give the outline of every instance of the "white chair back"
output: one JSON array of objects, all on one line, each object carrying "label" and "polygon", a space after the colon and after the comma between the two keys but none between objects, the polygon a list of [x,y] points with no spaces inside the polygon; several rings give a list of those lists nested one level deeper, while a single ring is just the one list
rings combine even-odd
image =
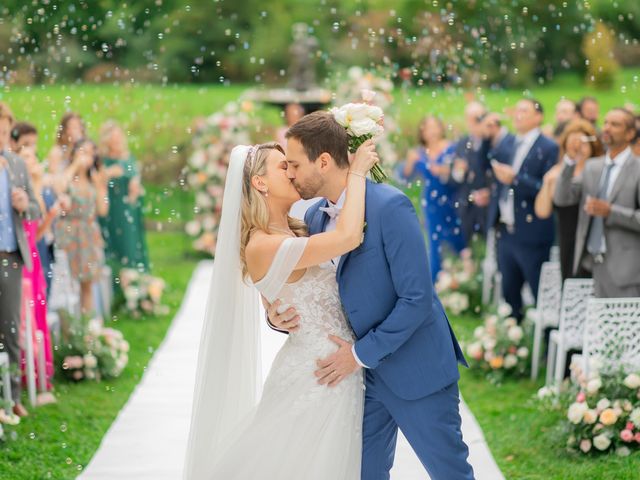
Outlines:
[{"label": "white chair back", "polygon": [[587,300],[594,296],[594,283],[593,279],[567,279],[564,283],[561,305],[561,312],[559,328],[565,350],[574,349],[581,349],[583,345],[584,326],[586,321],[587,305]]},{"label": "white chair back", "polygon": [[615,372],[621,369],[627,372],[635,372],[640,371],[640,298],[600,298],[588,300],[587,313],[587,321],[585,327],[583,353],[585,357],[584,364],[587,371],[597,366],[600,372]]},{"label": "white chair back", "polygon": [[543,327],[557,327],[559,323],[560,317],[562,290],[562,281],[560,264],[556,262],[544,262],[541,268],[537,304],[537,310],[539,313]]}]

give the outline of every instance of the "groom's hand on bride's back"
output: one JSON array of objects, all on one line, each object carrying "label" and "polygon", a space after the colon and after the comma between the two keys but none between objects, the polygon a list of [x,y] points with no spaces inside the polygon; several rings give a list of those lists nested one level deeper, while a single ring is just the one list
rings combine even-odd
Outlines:
[{"label": "groom's hand on bride's back", "polygon": [[274,329],[289,333],[297,331],[299,328],[299,323],[300,319],[295,308],[291,307],[283,312],[279,312],[280,308],[282,305],[280,300],[276,300],[273,304],[269,304],[267,300],[263,298],[263,303],[267,311],[267,321]]}]

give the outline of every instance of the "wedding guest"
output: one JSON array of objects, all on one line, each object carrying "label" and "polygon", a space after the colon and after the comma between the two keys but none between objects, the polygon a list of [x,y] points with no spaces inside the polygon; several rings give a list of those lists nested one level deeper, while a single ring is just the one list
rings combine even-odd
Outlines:
[{"label": "wedding guest", "polygon": [[102,126],[100,132],[99,154],[109,180],[108,186],[109,204],[109,210],[107,215],[99,219],[106,246],[106,259],[112,268],[113,276],[117,277],[121,268],[133,268],[138,270],[149,271],[149,266],[144,227],[143,210],[143,193],[138,166],[134,156],[130,153],[126,135],[120,125],[113,121],[107,121]]},{"label": "wedding guest", "polygon": [[555,117],[555,124],[552,135],[554,139],[559,140],[565,128],[570,122],[576,118],[576,104],[569,99],[563,98],[556,104]]},{"label": "wedding guest", "polygon": [[38,136],[37,129],[32,124],[25,122],[17,122],[12,131],[12,139],[14,143],[15,152],[27,162],[34,192],[44,216],[37,233],[37,247],[46,282],[47,300],[51,289],[53,271],[52,268],[55,257],[53,247],[54,243],[52,227],[54,221],[60,213],[58,199],[53,188],[51,175],[44,171],[43,165],[38,162],[36,153]]},{"label": "wedding guest", "polygon": [[478,235],[485,236],[486,210],[490,197],[489,183],[491,174],[484,161],[489,144],[482,135],[482,121],[486,113],[485,106],[478,102],[470,102],[465,109],[465,121],[468,133],[457,142],[455,148],[455,158],[450,179],[456,190],[456,205],[466,243],[470,245],[472,240]]},{"label": "wedding guest", "polygon": [[47,156],[48,170],[52,175],[58,175],[63,173],[70,163],[70,154],[73,147],[77,142],[86,137],[86,132],[84,124],[80,115],[73,112],[66,112],[63,116],[57,129],[56,136],[56,143]]},{"label": "wedding guest", "polygon": [[578,119],[569,123],[564,130],[559,142],[560,151],[558,163],[545,174],[542,187],[535,200],[535,214],[542,219],[548,218],[555,212],[558,228],[558,243],[560,250],[560,261],[563,282],[566,278],[577,277],[589,277],[590,273],[579,269],[574,276],[573,269],[574,255],[579,212],[579,205],[560,206],[556,205],[553,200],[558,178],[565,161],[575,162],[576,166],[573,175],[574,179],[580,175],[589,159],[603,155],[603,147],[592,124],[584,119]]},{"label": "wedding guest", "polygon": [[62,216],[55,226],[55,238],[57,246],[67,253],[71,274],[80,282],[80,293],[81,311],[83,315],[90,315],[94,310],[94,303],[92,293],[92,283],[99,279],[104,261],[104,244],[97,218],[108,213],[108,198],[106,173],[101,167],[95,144],[91,140],[83,139],[76,143],[70,153],[70,164],[65,170],[64,176],[66,181],[64,192],[70,196],[70,203],[67,209],[63,210]]},{"label": "wedding guest", "polygon": [[28,412],[21,403],[21,386],[20,373],[21,353],[19,339],[19,334],[21,319],[22,281],[22,272],[23,266],[30,270],[33,264],[27,239],[22,224],[23,220],[34,220],[40,217],[41,213],[31,185],[28,172],[23,160],[10,151],[10,133],[15,119],[8,105],[0,102],[0,350],[8,353],[10,362],[13,367],[10,373],[13,411],[17,416],[27,416]]},{"label": "wedding guest", "polygon": [[578,102],[577,107],[577,112],[580,117],[590,122],[596,129],[599,117],[599,104],[597,99],[593,97],[589,96],[585,96]]},{"label": "wedding guest", "polygon": [[16,122],[11,131],[11,143],[13,152],[19,153],[22,148],[26,146],[37,147],[37,130],[35,126],[27,122]]},{"label": "wedding guest", "polygon": [[428,116],[421,121],[418,132],[418,141],[420,145],[409,152],[407,160],[402,170],[403,178],[409,179],[419,176],[424,178],[423,205],[428,235],[430,244],[429,251],[432,279],[435,281],[441,268],[441,258],[443,247],[447,244],[459,255],[466,247],[461,225],[455,207],[454,201],[455,191],[449,184],[449,179],[455,146],[445,138],[445,128],[443,123],[438,117]]},{"label": "wedding guest", "polygon": [[576,272],[580,266],[591,272],[594,279],[596,297],[640,297],[640,200],[640,158],[633,153],[630,145],[636,134],[635,119],[632,113],[623,108],[614,108],[606,114],[601,138],[607,149],[607,154],[587,162],[581,175],[573,177],[578,163],[566,158],[558,180],[554,198],[555,203],[560,206],[580,205],[573,267]]},{"label": "wedding guest", "polygon": [[523,318],[521,289],[526,281],[537,299],[540,270],[543,262],[547,260],[554,238],[554,225],[552,219],[541,219],[536,216],[534,210],[535,199],[542,185],[543,176],[558,160],[558,146],[550,139],[541,134],[540,128],[543,118],[543,107],[537,100],[527,98],[519,101],[515,107],[514,124],[517,135],[509,140],[507,147],[509,154],[502,157],[492,158],[491,163],[496,181],[492,189],[492,196],[489,211],[489,225],[496,227],[498,267],[502,275],[502,289],[505,300],[511,306],[514,316],[519,320]]},{"label": "wedding guest", "polygon": [[284,118],[286,126],[279,128],[277,132],[276,137],[277,142],[281,145],[286,149],[287,141],[286,137],[286,133],[290,127],[294,124],[305,115],[305,111],[303,106],[297,103],[288,103],[284,108]]},{"label": "wedding guest", "polygon": [[[39,244],[46,230],[48,230],[60,211],[59,204],[54,204],[51,209],[46,208],[42,194],[42,183],[43,169],[36,156],[35,147],[26,145],[20,149],[20,155],[26,165],[34,191],[34,195],[39,204],[40,210],[47,213],[43,218],[35,219],[23,219],[23,226],[29,247],[32,263],[32,269],[23,268],[23,278],[30,284],[33,303],[33,317],[35,328],[41,331],[43,336],[43,347],[45,359],[45,373],[47,388],[51,388],[51,381],[54,371],[51,337],[47,321],[47,284],[43,264],[41,260]],[[39,376],[40,372],[36,363],[35,370]]]}]

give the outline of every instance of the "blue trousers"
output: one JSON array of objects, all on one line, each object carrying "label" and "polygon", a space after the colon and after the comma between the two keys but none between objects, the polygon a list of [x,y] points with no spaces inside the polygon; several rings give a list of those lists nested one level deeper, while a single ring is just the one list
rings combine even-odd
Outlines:
[{"label": "blue trousers", "polygon": [[367,369],[363,432],[362,480],[389,480],[394,459],[398,427],[400,428],[430,476],[432,480],[470,480],[474,478],[473,470],[467,459],[469,450],[462,437],[458,387],[456,382],[433,394],[417,400],[404,400],[395,395],[373,371]]}]

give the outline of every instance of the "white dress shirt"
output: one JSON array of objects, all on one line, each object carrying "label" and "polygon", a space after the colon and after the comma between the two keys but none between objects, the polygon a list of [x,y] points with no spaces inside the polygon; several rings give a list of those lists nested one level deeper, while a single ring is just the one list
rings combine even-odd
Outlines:
[{"label": "white dress shirt", "polygon": [[[541,133],[540,128],[536,128],[523,135],[516,136],[515,142],[520,144],[514,154],[512,165],[515,175],[517,175],[523,164],[533,145]],[[515,216],[514,195],[510,193],[506,199],[499,199],[500,221],[511,226],[515,225]],[[510,186],[505,186],[505,188],[513,188]]]},{"label": "white dress shirt", "polygon": [[[335,204],[327,199],[329,207],[334,207],[341,210],[343,208],[346,196],[346,189],[344,189],[338,200]],[[335,217],[331,217],[326,225],[325,232],[334,231],[336,228],[338,213]],[[360,360],[356,353],[355,348],[355,344],[352,347],[352,353],[357,363],[363,368],[368,368]],[[342,256],[338,256],[332,259],[332,263],[337,267],[338,266]]]}]

